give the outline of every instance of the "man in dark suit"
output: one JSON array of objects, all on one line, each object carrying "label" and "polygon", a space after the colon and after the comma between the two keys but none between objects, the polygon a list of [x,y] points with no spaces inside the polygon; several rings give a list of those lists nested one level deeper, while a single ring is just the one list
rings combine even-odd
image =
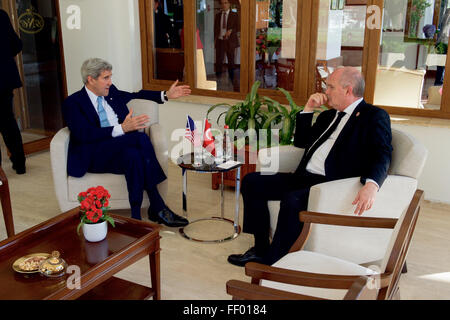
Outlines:
[{"label": "man in dark suit", "polygon": [[[243,232],[253,233],[256,245],[243,254],[234,254],[229,256],[228,261],[233,264],[242,266],[251,261],[255,261],[272,264],[285,255],[298,237],[303,227],[297,214],[307,208],[310,187],[316,184],[334,180],[352,177],[361,177],[361,187],[352,204],[356,205],[355,214],[359,215],[371,208],[378,190],[385,180],[391,160],[392,150],[391,142],[392,138],[389,115],[383,110],[368,104],[363,100],[364,80],[360,72],[353,67],[338,68],[327,80],[327,89],[325,93],[315,93],[308,99],[303,112],[298,114],[294,139],[294,145],[306,150],[295,173],[278,173],[274,175],[263,175],[259,173],[253,173],[246,176],[243,181],[241,190],[244,202],[244,219]],[[269,243],[269,233],[270,221],[267,200],[281,200],[278,220],[272,243]],[[312,126],[313,110],[326,103],[333,108],[321,113]]]},{"label": "man in dark suit", "polygon": [[227,56],[228,64],[228,71],[230,79],[233,83],[234,78],[235,60],[235,50],[239,45],[239,40],[237,34],[239,30],[239,15],[231,10],[229,0],[220,0],[222,10],[215,16],[214,27],[214,39],[216,54],[216,76],[221,77],[224,58],[225,54]]},{"label": "man in dark suit", "polygon": [[167,48],[174,44],[171,44],[171,40],[172,28],[170,19],[163,11],[160,4],[160,0],[154,0],[154,18],[155,40],[155,48]]},{"label": "man in dark suit", "polygon": [[[13,89],[23,87],[14,57],[22,50],[22,42],[15,32],[13,28],[8,15],[5,11],[0,9],[0,36],[2,47],[0,51],[0,131],[3,137],[5,143],[11,154],[10,159],[17,174],[22,174],[26,172],[25,163],[25,157],[23,147],[21,134],[16,121],[13,110]],[[0,166],[1,164],[1,152],[0,154]]]},{"label": "man in dark suit", "polygon": [[189,224],[187,220],[177,215],[167,207],[157,190],[156,186],[167,178],[159,164],[149,137],[145,133],[137,131],[147,127],[149,119],[147,115],[133,116],[133,110],[128,110],[127,103],[133,99],[146,99],[160,103],[190,94],[189,85],[177,86],[177,80],[166,92],[143,90],[133,93],[118,90],[112,83],[112,66],[102,59],[94,58],[85,61],[82,66],[81,73],[85,86],[79,91],[74,93],[63,102],[63,112],[64,118],[70,130],[70,138],[67,168],[69,176],[82,177],[86,172],[124,174],[126,179],[132,218],[141,219],[140,210],[143,199],[143,191],[147,191],[150,201],[150,207],[148,213],[150,219],[171,227],[183,226]]}]

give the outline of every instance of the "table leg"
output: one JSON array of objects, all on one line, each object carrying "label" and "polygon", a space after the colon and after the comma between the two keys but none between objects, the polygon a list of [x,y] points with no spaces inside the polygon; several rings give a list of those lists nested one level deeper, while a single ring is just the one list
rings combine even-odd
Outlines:
[{"label": "table leg", "polygon": [[242,168],[238,167],[236,173],[235,193],[235,198],[236,196],[235,203],[235,212],[234,225],[235,229],[237,229],[239,225],[239,206],[240,186],[240,177],[241,169]]},{"label": "table leg", "polygon": [[152,284],[152,288],[155,292],[155,294],[153,298],[153,300],[161,300],[161,291],[160,270],[160,250],[158,249],[157,251],[153,252],[149,255],[150,266],[151,280]]},{"label": "table leg", "polygon": [[224,216],[224,175],[222,171],[221,173],[221,217],[223,220]]},{"label": "table leg", "polygon": [[183,213],[184,217],[187,217],[187,170],[183,168],[182,169],[182,190],[183,188],[182,195],[182,199]]}]

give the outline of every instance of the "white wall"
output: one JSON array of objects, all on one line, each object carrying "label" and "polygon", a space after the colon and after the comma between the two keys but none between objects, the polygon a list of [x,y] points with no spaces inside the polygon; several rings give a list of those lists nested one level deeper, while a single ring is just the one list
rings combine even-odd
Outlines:
[{"label": "white wall", "polygon": [[[103,58],[113,65],[113,83],[123,90],[136,91],[142,89],[141,56],[139,19],[138,0],[59,0],[62,25],[62,33],[66,71],[68,94],[78,91],[82,86],[80,67],[84,60],[93,57]],[[66,12],[70,4],[80,7],[80,29],[69,29],[66,22],[72,16]]]},{"label": "white wall", "polygon": [[[203,122],[206,116],[207,111],[212,104],[206,104],[190,103],[174,101],[170,101],[160,106],[159,112],[160,122],[163,126],[167,139],[169,147],[169,158],[172,157],[175,162],[178,155],[179,146],[180,142],[187,141],[184,137],[184,131],[186,127],[187,115],[189,115],[194,121],[198,130],[202,130]],[[219,114],[227,110],[225,107],[217,107],[209,116],[209,121],[211,122],[212,128],[223,128],[224,120],[224,116],[222,116],[218,126],[216,120]],[[190,146],[186,145],[183,147],[186,148]]]},{"label": "white wall", "polygon": [[419,141],[425,145],[429,152],[427,161],[419,181],[418,187],[425,191],[425,199],[435,201],[437,201],[450,204],[450,128],[426,126],[393,124],[392,127],[406,132],[411,134]]}]

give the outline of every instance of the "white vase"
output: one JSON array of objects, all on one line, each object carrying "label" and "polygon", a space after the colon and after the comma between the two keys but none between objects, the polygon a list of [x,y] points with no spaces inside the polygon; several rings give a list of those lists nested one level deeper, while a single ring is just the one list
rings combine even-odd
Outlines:
[{"label": "white vase", "polygon": [[82,229],[83,227],[83,233],[86,240],[90,242],[96,242],[101,241],[106,238],[107,232],[107,221],[102,221],[104,222],[93,224],[83,224]]}]

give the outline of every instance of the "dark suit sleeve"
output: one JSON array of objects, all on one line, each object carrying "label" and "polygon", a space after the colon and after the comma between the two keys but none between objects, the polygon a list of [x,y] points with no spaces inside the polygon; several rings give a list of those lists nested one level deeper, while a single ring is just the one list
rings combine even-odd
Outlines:
[{"label": "dark suit sleeve", "polygon": [[6,41],[8,42],[10,50],[9,54],[12,57],[16,56],[22,49],[22,41],[17,35],[14,30],[10,20],[9,17],[5,11],[1,10],[0,11],[0,27],[2,30],[2,34],[3,32],[6,36]]},{"label": "dark suit sleeve", "polygon": [[239,21],[239,16],[238,14],[233,12],[232,19],[232,24],[230,29],[232,29],[232,32],[235,33],[239,31],[240,24]]},{"label": "dark suit sleeve", "polygon": [[132,92],[122,91],[118,89],[114,86],[111,86],[110,90],[115,90],[114,94],[120,96],[121,101],[125,104],[134,99],[139,99],[150,100],[155,102],[159,104],[164,103],[161,98],[161,91],[143,90],[141,90],[137,92]]},{"label": "dark suit sleeve", "polygon": [[112,133],[113,127],[108,127],[102,128],[97,126],[94,119],[89,118],[89,115],[85,114],[81,105],[82,100],[75,96],[70,96],[63,102],[63,115],[68,127],[69,127],[71,134],[71,139],[75,139],[79,143],[87,144],[112,138]]},{"label": "dark suit sleeve", "polygon": [[369,156],[367,157],[366,174],[361,176],[361,183],[365,184],[366,179],[370,178],[377,182],[380,188],[387,176],[392,157],[392,135],[390,123],[390,118],[387,112],[379,108],[374,117],[372,125],[368,135],[368,148]]}]

